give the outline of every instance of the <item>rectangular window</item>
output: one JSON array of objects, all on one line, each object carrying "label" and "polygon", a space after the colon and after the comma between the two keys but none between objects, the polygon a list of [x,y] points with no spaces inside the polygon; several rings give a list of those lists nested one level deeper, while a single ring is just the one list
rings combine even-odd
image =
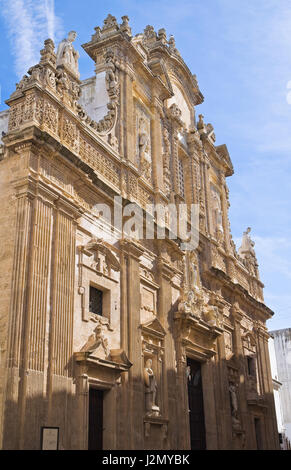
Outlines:
[{"label": "rectangular window", "polygon": [[90,286],[89,303],[89,312],[94,313],[102,316],[103,292],[92,286]]},{"label": "rectangular window", "polygon": [[179,159],[178,166],[178,177],[179,191],[181,196],[183,197],[185,196],[184,189],[184,174],[183,163],[181,159]]}]

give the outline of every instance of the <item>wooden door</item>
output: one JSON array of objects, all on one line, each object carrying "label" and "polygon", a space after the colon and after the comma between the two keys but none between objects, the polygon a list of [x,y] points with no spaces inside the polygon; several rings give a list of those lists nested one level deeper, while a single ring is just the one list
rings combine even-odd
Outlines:
[{"label": "wooden door", "polygon": [[89,450],[102,450],[103,446],[103,391],[93,388],[89,388],[89,424],[88,447]]},{"label": "wooden door", "polygon": [[189,412],[190,427],[191,447],[192,450],[201,450],[206,449],[205,422],[204,416],[203,393],[201,371],[201,364],[188,358],[187,360],[188,372],[187,376],[188,384]]}]

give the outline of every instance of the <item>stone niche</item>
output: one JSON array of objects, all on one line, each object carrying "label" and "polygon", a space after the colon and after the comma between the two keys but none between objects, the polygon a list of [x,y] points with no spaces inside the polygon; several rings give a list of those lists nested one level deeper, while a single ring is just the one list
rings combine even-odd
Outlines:
[{"label": "stone niche", "polygon": [[164,413],[164,408],[163,397],[165,392],[163,384],[165,371],[164,358],[164,343],[165,331],[158,319],[154,316],[151,320],[145,322],[140,325],[142,338],[143,379],[144,383],[144,435],[146,448],[153,449],[165,448],[166,444],[168,428],[168,420]]},{"label": "stone niche", "polygon": [[245,361],[246,377],[247,394],[247,398],[249,405],[253,404],[257,404],[260,400],[260,390],[258,377],[257,358],[256,343],[254,335],[252,331],[248,330],[242,336],[243,349]]},{"label": "stone niche", "polygon": [[157,293],[160,286],[155,282],[153,273],[148,267],[140,265],[140,285],[141,307],[141,311],[140,316],[142,324],[148,321],[157,315]]},{"label": "stone niche", "polygon": [[151,144],[151,120],[149,115],[142,106],[137,102],[135,108],[136,130],[136,161],[139,168],[141,177],[148,183],[152,185],[152,167]]}]

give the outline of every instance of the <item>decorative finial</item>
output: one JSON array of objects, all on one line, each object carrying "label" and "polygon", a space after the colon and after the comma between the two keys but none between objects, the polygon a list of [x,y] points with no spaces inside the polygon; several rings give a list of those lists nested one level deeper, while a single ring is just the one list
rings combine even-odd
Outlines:
[{"label": "decorative finial", "polygon": [[131,27],[130,29],[129,22],[129,17],[126,15],[125,15],[121,18],[123,22],[120,26],[120,30],[126,33],[130,36],[132,36]]},{"label": "decorative finial", "polygon": [[109,13],[107,17],[104,21],[104,24],[102,30],[103,31],[105,31],[112,28],[117,29],[119,28],[118,25],[116,18],[110,14]]},{"label": "decorative finial", "polygon": [[41,55],[40,64],[49,63],[53,66],[57,65],[56,64],[56,56],[54,51],[55,47],[54,43],[52,39],[46,39],[44,42],[44,47],[40,52]]},{"label": "decorative finial", "polygon": [[158,39],[162,41],[164,43],[168,42],[167,41],[166,30],[164,28],[160,28],[162,29],[159,29],[158,34]]}]

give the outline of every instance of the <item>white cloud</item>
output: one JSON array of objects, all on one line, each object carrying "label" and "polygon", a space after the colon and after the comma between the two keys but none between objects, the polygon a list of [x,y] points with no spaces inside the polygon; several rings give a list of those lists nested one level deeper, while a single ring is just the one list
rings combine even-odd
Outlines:
[{"label": "white cloud", "polygon": [[6,23],[13,54],[15,58],[15,68],[16,74],[20,77],[27,72],[27,69],[39,61],[39,52],[43,45],[43,41],[49,37],[54,40],[60,36],[61,30],[61,22],[54,12],[54,0],[0,0],[1,13]]},{"label": "white cloud", "polygon": [[261,258],[265,271],[274,272],[280,275],[285,278],[291,279],[291,262],[289,256],[291,249],[291,242],[289,239],[281,237],[275,237],[273,238],[269,237],[253,236],[254,240],[256,244],[255,247],[257,255],[259,262]]},{"label": "white cloud", "polygon": [[[250,235],[255,243],[255,250],[259,265],[264,269],[265,274],[275,272],[283,276],[285,281],[287,278],[291,279],[291,261],[289,255],[291,252],[291,240],[283,237],[266,237],[254,235]],[[241,244],[242,237],[233,237],[235,243],[238,248]]]}]

